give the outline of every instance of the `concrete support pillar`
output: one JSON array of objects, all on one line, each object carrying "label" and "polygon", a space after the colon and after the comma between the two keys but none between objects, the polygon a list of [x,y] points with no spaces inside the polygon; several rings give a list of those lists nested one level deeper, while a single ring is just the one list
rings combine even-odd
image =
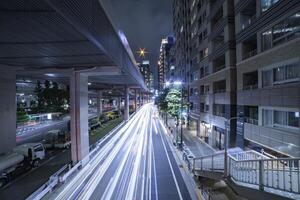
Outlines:
[{"label": "concrete support pillar", "polygon": [[127,86],[125,86],[125,92],[124,99],[125,97],[124,112],[124,120],[128,120],[129,118],[129,87]]},{"label": "concrete support pillar", "polygon": [[144,95],[142,91],[141,94],[141,105],[144,105]]},{"label": "concrete support pillar", "polygon": [[14,148],[16,144],[16,108],[17,110],[16,103],[16,75],[14,71],[7,69],[3,69],[1,65],[0,68],[0,122],[1,129],[0,133],[1,137],[0,144],[0,154],[2,153],[6,153]]},{"label": "concrete support pillar", "polygon": [[101,115],[103,111],[102,100],[102,91],[98,91],[97,100],[97,115],[100,116]]},{"label": "concrete support pillar", "polygon": [[134,108],[136,112],[137,110],[137,91],[135,88],[134,93]]},{"label": "concrete support pillar", "polygon": [[83,160],[83,165],[88,162],[88,158],[86,158],[89,152],[89,144],[88,121],[88,76],[82,74],[78,72],[73,72],[70,82],[70,86],[71,120],[71,153],[73,164],[77,163],[79,161]]},{"label": "concrete support pillar", "polygon": [[139,95],[139,107],[143,106],[142,105],[141,92],[140,90]]},{"label": "concrete support pillar", "polygon": [[117,103],[118,107],[118,110],[121,111],[121,105],[122,101],[121,103],[122,99],[121,97],[118,97],[118,105]]}]

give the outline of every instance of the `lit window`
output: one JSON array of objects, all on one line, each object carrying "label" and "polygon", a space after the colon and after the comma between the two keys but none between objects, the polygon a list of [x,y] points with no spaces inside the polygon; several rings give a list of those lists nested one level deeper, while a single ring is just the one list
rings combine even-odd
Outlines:
[{"label": "lit window", "polygon": [[262,12],[266,11],[267,10],[272,6],[280,0],[261,0],[261,6]]},{"label": "lit window", "polygon": [[278,45],[295,38],[300,36],[300,12],[298,12],[274,25],[273,28],[269,29],[262,33],[262,49],[265,50],[272,48],[274,46]]}]

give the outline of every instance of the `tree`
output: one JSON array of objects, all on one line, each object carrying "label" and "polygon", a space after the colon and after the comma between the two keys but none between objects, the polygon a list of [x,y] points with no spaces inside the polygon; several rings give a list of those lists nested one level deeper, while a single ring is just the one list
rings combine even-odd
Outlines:
[{"label": "tree", "polygon": [[69,86],[65,91],[64,89],[60,89],[57,83],[46,80],[44,83],[44,87],[43,88],[39,80],[37,83],[35,90],[35,93],[37,97],[37,102],[38,100],[37,106],[35,110],[35,112],[39,113],[48,112],[68,112],[68,108],[66,111],[64,107],[65,104],[69,104],[70,100],[69,93]]},{"label": "tree", "polygon": [[166,112],[167,112],[168,106],[168,101],[167,103],[166,98],[169,92],[169,88],[165,88],[157,98],[156,102],[158,106],[159,110]]},{"label": "tree", "polygon": [[179,89],[177,88],[172,88],[168,93],[166,97],[167,107],[167,112],[173,117],[177,119],[179,118],[181,106],[181,93]]},{"label": "tree", "polygon": [[34,91],[36,96],[37,96],[37,103],[36,110],[37,112],[41,112],[42,111],[44,107],[45,101],[43,94],[43,89],[41,85],[41,82],[39,81],[38,80]]}]

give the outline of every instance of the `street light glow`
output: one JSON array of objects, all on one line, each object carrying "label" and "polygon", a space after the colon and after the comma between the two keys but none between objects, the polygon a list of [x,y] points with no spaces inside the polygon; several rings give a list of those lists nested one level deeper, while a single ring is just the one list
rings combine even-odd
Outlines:
[{"label": "street light glow", "polygon": [[180,81],[176,81],[175,80],[174,85],[181,85],[184,84]]}]

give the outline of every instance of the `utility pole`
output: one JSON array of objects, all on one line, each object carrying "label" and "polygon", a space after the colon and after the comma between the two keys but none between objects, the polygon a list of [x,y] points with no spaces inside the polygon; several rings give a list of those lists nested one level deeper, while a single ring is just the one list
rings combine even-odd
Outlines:
[{"label": "utility pole", "polygon": [[228,175],[228,134],[229,134],[227,126],[229,125],[230,127],[230,121],[233,120],[240,119],[244,119],[244,117],[234,117],[227,119],[225,123],[225,135],[224,144],[225,142],[224,149],[224,177],[227,177]]}]

